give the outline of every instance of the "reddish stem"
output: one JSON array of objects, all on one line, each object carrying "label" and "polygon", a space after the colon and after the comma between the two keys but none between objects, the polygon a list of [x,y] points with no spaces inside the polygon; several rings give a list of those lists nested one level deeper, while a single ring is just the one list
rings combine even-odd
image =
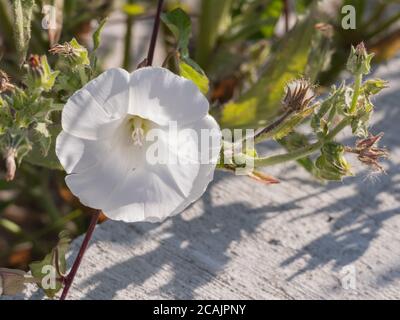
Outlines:
[{"label": "reddish stem", "polygon": [[153,62],[154,55],[159,28],[160,25],[161,15],[164,0],[159,0],[158,3],[157,11],[153,27],[153,30],[150,44],[147,59],[147,66],[151,66]]},{"label": "reddish stem", "polygon": [[288,0],[283,0],[284,8],[283,7],[284,12],[285,24],[285,32],[287,33],[289,30],[289,5]]},{"label": "reddish stem", "polygon": [[80,248],[79,252],[75,260],[70,272],[66,277],[65,279],[64,286],[60,300],[65,300],[67,296],[69,290],[72,284],[76,274],[78,270],[89,243],[91,239],[96,225],[99,219],[100,215],[100,211],[98,210],[93,215],[89,226],[83,241]]}]

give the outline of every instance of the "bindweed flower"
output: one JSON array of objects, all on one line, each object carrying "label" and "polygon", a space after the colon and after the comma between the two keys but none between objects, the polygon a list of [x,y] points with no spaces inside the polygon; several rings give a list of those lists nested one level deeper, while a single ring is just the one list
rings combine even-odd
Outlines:
[{"label": "bindweed flower", "polygon": [[379,158],[386,158],[389,156],[389,152],[384,148],[378,148],[377,145],[383,136],[383,132],[375,136],[371,134],[367,138],[356,141],[355,148],[347,148],[347,152],[357,153],[359,161],[368,166],[371,167],[374,172],[384,172],[384,168],[379,164]]},{"label": "bindweed flower", "polygon": [[[86,205],[101,210],[111,219],[128,222],[143,221],[159,221],[171,215],[179,213],[203,194],[208,184],[212,180],[221,147],[221,134],[218,124],[208,113],[209,103],[193,82],[176,75],[166,69],[154,67],[145,67],[137,70],[131,74],[121,69],[112,69],[105,72],[78,91],[69,99],[62,112],[62,124],[63,130],[57,139],[56,152],[59,159],[68,174],[66,182],[71,191]],[[173,135],[170,131],[177,131]]]},{"label": "bindweed flower", "polygon": [[298,79],[292,81],[288,83],[286,87],[285,96],[283,100],[283,103],[285,111],[299,112],[307,108],[313,100],[315,96],[312,86],[307,80],[303,79]]}]

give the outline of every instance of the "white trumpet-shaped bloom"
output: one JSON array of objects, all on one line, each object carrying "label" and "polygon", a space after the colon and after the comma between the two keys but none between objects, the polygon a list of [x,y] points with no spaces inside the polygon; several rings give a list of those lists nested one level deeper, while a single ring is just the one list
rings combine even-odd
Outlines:
[{"label": "white trumpet-shaped bloom", "polygon": [[[57,138],[56,149],[57,156],[67,173],[66,182],[72,193],[76,195],[83,204],[103,211],[109,218],[128,222],[143,221],[159,221],[171,215],[179,213],[202,195],[213,176],[221,144],[221,133],[215,120],[208,114],[209,104],[193,82],[178,76],[163,68],[150,67],[140,69],[130,74],[122,69],[110,69],[86,85],[69,99],[62,112],[62,126],[63,130]],[[171,124],[174,124],[176,135],[171,135]]]}]

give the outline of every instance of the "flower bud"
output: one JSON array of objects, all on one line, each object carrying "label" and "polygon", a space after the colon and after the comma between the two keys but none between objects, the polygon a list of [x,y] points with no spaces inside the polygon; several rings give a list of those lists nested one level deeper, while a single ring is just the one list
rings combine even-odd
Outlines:
[{"label": "flower bud", "polygon": [[285,111],[299,112],[307,108],[313,100],[315,96],[313,89],[311,85],[307,80],[303,79],[300,79],[289,82],[286,87],[285,96],[283,100],[284,108]]},{"label": "flower bud", "polygon": [[73,66],[82,65],[89,65],[90,61],[88,57],[88,53],[87,49],[79,44],[74,37],[70,42],[66,42],[63,44],[57,44],[48,51],[53,54],[61,55],[68,58],[69,61],[72,62]]},{"label": "flower bud", "polygon": [[388,82],[384,80],[380,79],[371,79],[366,81],[365,81],[363,85],[363,89],[366,96],[376,95],[377,94],[381,91],[386,88],[388,88]]},{"label": "flower bud", "polygon": [[16,169],[16,164],[15,160],[16,154],[16,150],[17,149],[9,147],[11,148],[8,148],[5,154],[5,160],[6,172],[5,179],[6,181],[10,181],[14,180]]},{"label": "flower bud", "polygon": [[55,80],[59,73],[59,71],[52,71],[48,63],[46,55],[40,56],[35,54],[31,54],[25,65],[27,69],[27,76],[25,80],[25,83],[29,89],[36,89],[43,90],[47,92],[51,90],[54,86]]},{"label": "flower bud", "polygon": [[319,170],[319,174],[321,178],[328,180],[341,181],[344,176],[351,175],[350,167],[347,161],[344,156],[345,149],[343,145],[333,142],[329,142],[324,145],[321,150],[321,155],[316,161],[316,166]]},{"label": "flower bud", "polygon": [[351,52],[347,62],[347,69],[352,73],[355,75],[357,74],[361,74],[365,75],[370,73],[370,67],[371,61],[374,55],[372,52],[372,54],[368,54],[364,44],[363,41],[354,48],[352,45],[351,49]]},{"label": "flower bud", "polygon": [[20,270],[12,269],[0,268],[0,296],[3,295],[15,295],[22,292],[24,288],[25,278],[26,273],[24,271]]},{"label": "flower bud", "polygon": [[10,80],[8,76],[4,71],[0,70],[0,93],[13,90],[15,87],[10,82]]}]

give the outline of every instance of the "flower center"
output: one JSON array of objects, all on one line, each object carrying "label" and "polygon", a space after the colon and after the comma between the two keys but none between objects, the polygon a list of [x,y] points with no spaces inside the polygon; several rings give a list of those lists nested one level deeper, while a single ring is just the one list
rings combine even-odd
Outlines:
[{"label": "flower center", "polygon": [[143,146],[145,140],[146,126],[146,120],[142,119],[142,118],[137,116],[133,116],[130,120],[131,129],[132,131],[131,136],[134,143],[134,145],[141,146]]}]

